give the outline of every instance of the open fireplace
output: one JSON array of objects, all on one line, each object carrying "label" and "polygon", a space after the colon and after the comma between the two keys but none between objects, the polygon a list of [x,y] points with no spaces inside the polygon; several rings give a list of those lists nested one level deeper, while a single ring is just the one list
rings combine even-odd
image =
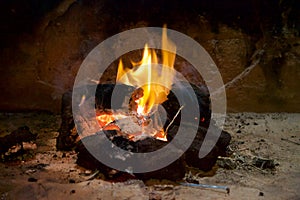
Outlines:
[{"label": "open fireplace", "polygon": [[[219,156],[226,156],[226,148],[229,144],[231,137],[227,132],[220,130],[214,122],[211,123],[211,101],[209,91],[199,72],[186,60],[175,53],[176,46],[167,36],[166,26],[162,31],[162,50],[148,48],[147,43],[143,49],[130,52],[122,56],[106,68],[99,80],[90,80],[87,85],[81,85],[75,90],[82,95],[75,95],[70,91],[64,94],[62,108],[62,123],[59,135],[57,139],[57,148],[63,150],[76,148],[78,155],[77,164],[93,170],[97,169],[108,176],[114,168],[105,163],[101,163],[96,154],[106,150],[99,147],[106,145],[103,138],[104,136],[110,140],[111,144],[126,151],[127,153],[111,150],[110,156],[119,159],[121,165],[132,158],[130,154],[154,152],[168,145],[174,145],[174,147],[167,157],[161,159],[158,154],[156,159],[144,159],[137,165],[152,166],[156,162],[164,162],[167,158],[174,157],[175,151],[187,151],[161,169],[147,170],[143,173],[133,173],[138,177],[144,179],[154,178],[175,180],[182,179],[185,174],[185,169],[187,165],[206,171],[211,170]],[[204,158],[199,158],[199,152],[209,127],[216,132],[221,131],[220,137],[216,139],[214,147]],[[185,145],[193,131],[196,132],[195,137],[189,146]],[[172,144],[178,132],[184,132],[180,140]],[[130,164],[123,171],[133,174]],[[182,76],[188,72],[192,72],[193,76]],[[72,113],[72,108],[82,114],[76,114]],[[188,78],[193,81],[197,83],[186,82]],[[170,51],[163,50],[168,46]],[[96,88],[95,93],[91,92],[93,88]],[[157,64],[162,64],[158,68]],[[209,134],[218,134],[213,132]],[[109,160],[108,156],[105,160]]]},{"label": "open fireplace", "polygon": [[[88,194],[93,199],[195,199],[208,196],[213,199],[242,199],[246,196],[252,199],[262,198],[299,199],[299,113],[299,62],[300,48],[299,3],[295,0],[171,0],[27,0],[2,0],[0,4],[0,65],[0,199],[54,199],[85,198]],[[220,98],[224,104],[215,104]],[[226,95],[218,96],[222,90]]]}]

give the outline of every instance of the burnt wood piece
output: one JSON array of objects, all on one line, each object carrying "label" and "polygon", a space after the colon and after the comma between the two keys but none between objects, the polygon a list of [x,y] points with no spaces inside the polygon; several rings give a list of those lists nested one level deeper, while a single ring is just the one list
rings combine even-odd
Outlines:
[{"label": "burnt wood piece", "polygon": [[103,132],[110,141],[117,146],[127,151],[133,152],[136,153],[145,153],[152,152],[161,148],[162,148],[169,143],[164,141],[163,141],[150,137],[143,139],[135,141],[130,140],[122,136],[118,136],[116,131],[114,130],[105,130]]},{"label": "burnt wood piece", "polygon": [[[200,110],[200,115],[199,126],[206,127],[206,129],[209,125],[211,117],[210,99],[210,95],[206,86],[204,85],[198,86],[191,84],[191,86],[194,91],[198,101],[198,105]],[[172,86],[172,90],[167,97],[169,99],[162,103],[163,106],[166,110],[168,117],[168,119],[165,125],[166,127],[172,119],[173,119],[177,112],[180,108],[180,105],[178,100],[174,93],[180,94],[181,95],[185,98],[191,98],[189,94],[185,91],[185,88],[181,87],[179,83],[178,85]],[[178,126],[180,123],[181,117],[180,113],[175,119],[173,123],[173,124]],[[185,109],[187,108],[182,108]]]},{"label": "burnt wood piece", "polygon": [[[196,95],[200,109],[200,117],[198,129],[195,139],[183,156],[169,166],[154,172],[136,174],[136,177],[143,179],[153,178],[175,180],[182,178],[185,171],[185,163],[203,170],[210,170],[216,162],[218,156],[223,156],[231,138],[227,132],[222,131],[221,135],[217,143],[209,154],[204,158],[200,159],[198,158],[199,150],[206,135],[208,126],[209,126],[211,115],[209,94],[206,86],[198,87],[192,84],[192,87]],[[123,102],[130,101],[131,96],[135,88],[125,85],[121,85],[105,84],[101,84],[97,86],[96,95],[87,95],[85,99],[96,98],[96,103],[95,107],[100,110],[111,109],[111,99],[112,93],[116,87],[117,94],[119,97],[112,108],[117,109],[122,108]],[[101,133],[106,135],[115,145],[127,151],[136,152],[150,152],[162,147],[167,143],[150,138],[134,142],[117,135],[115,131],[101,131]],[[89,169],[99,169],[104,174],[109,177],[111,177],[112,171],[116,171],[101,163],[89,153],[81,141],[80,141],[77,146],[76,150],[78,154],[77,164]],[[162,104],[167,113],[167,121],[164,128],[169,124],[179,110],[180,105],[174,93],[182,95],[186,98],[190,98],[183,88],[179,85],[172,87],[172,90],[168,96],[168,100]],[[169,128],[167,137],[169,143],[175,137],[181,120],[180,113]],[[84,138],[81,140],[91,142],[94,146],[99,133],[95,133],[95,135],[91,135]],[[71,110],[71,106],[66,106],[67,110]],[[119,172],[114,175],[124,174],[125,173]],[[76,100],[79,105],[80,99]],[[71,105],[71,99],[69,99],[70,105]],[[97,145],[101,145],[100,141]],[[69,131],[69,137],[71,132]]]},{"label": "burnt wood piece", "polygon": [[[205,157],[200,159],[198,156],[199,155],[199,151],[205,138],[207,134],[207,131],[211,121],[211,117],[210,96],[207,87],[204,85],[198,87],[192,84],[191,85],[197,97],[199,107],[200,111],[200,118],[197,133],[194,140],[191,145],[185,153],[185,161],[188,165],[199,169],[205,171],[210,171],[215,164],[217,160],[218,156],[225,156],[226,149],[230,142],[231,136],[228,132],[221,130],[221,134],[216,143],[212,149]],[[176,92],[182,95],[186,98],[189,98],[188,94],[185,94],[184,88],[180,88],[180,84],[179,87],[173,87],[172,90],[168,96],[168,100],[163,103],[163,105],[167,111],[168,119],[166,124],[168,124],[169,120],[173,119],[177,112],[180,107],[179,103],[175,95],[172,91]],[[182,116],[178,115],[169,129],[178,129],[177,127],[180,125],[181,117]],[[176,136],[173,134],[178,132],[176,131],[168,132],[167,138],[169,142]],[[214,125],[214,123],[211,123],[212,135],[220,131],[217,126]],[[213,142],[212,140],[208,142]]]},{"label": "burnt wood piece", "polygon": [[134,174],[137,178],[142,180],[157,179],[161,180],[164,179],[174,181],[179,181],[183,179],[185,175],[186,171],[186,165],[185,161],[184,156],[181,156],[181,157],[169,165],[161,169],[155,171],[143,173],[136,173]]},{"label": "burnt wood piece", "polygon": [[70,150],[75,147],[76,143],[75,142],[78,135],[77,130],[76,132],[75,128],[72,111],[72,91],[67,91],[69,92],[64,93],[62,98],[61,117],[62,122],[59,131],[59,135],[56,140],[56,146],[57,150]]},{"label": "burnt wood piece", "polygon": [[[117,94],[119,98],[117,98],[113,105],[116,110],[122,108],[123,103],[126,99],[130,100],[131,94],[135,88],[131,86],[124,85],[106,84],[100,84],[96,85],[89,85],[85,87],[79,88],[84,91],[85,97],[85,101],[95,100],[95,108],[99,110],[111,109],[111,96],[115,88]],[[62,118],[61,126],[59,130],[59,135],[56,141],[56,146],[57,150],[71,150],[75,148],[78,138],[78,134],[75,127],[72,110],[72,91],[68,91],[63,94],[62,98],[61,113],[61,120]],[[74,99],[74,100],[78,106],[82,99]],[[96,87],[96,94],[92,94],[92,91],[93,87]]]},{"label": "burnt wood piece", "polygon": [[122,108],[124,103],[131,103],[128,101],[130,101],[132,94],[136,89],[137,88],[128,85],[122,84],[116,84],[118,85],[112,84],[98,84],[97,87],[95,96],[96,108],[100,110],[111,109],[113,91],[115,92],[117,96],[115,97],[118,97],[114,99],[113,105],[113,109],[118,109]]},{"label": "burnt wood piece", "polygon": [[[207,132],[207,129],[203,127],[199,127],[197,135],[189,148],[181,157],[168,166],[152,172],[144,173],[136,173],[135,176],[140,179],[145,180],[152,179],[166,179],[175,181],[183,178],[186,170],[186,164],[204,171],[209,171],[216,163],[218,156],[225,156],[227,147],[231,139],[231,135],[223,130],[216,144],[207,156],[201,159],[198,157],[200,148]],[[88,146],[89,144],[96,146],[101,146],[101,138],[99,141],[99,134],[105,135],[117,146],[129,152],[151,152],[159,149],[169,143],[150,138],[148,138],[134,142],[127,139],[121,136],[117,136],[116,131],[110,131],[103,131],[95,135],[88,136],[82,139]],[[89,153],[81,141],[77,146],[76,150],[78,154],[77,164],[83,167],[94,170],[98,169],[101,172],[107,177],[111,177],[111,172],[114,170],[100,162]],[[174,126],[170,131],[170,135],[176,135],[178,127]],[[111,178],[124,174],[124,172],[118,172]],[[152,162],[154,161],[149,161],[145,160],[145,162]]]},{"label": "burnt wood piece", "polygon": [[28,142],[35,141],[37,136],[37,134],[33,134],[27,126],[22,126],[24,127],[19,127],[18,129],[11,132],[10,134],[0,138],[0,158],[12,147],[19,144],[21,146],[21,150],[23,150],[23,142]]},{"label": "burnt wood piece", "polygon": [[[100,133],[83,138],[78,144],[76,150],[78,152],[77,159],[77,164],[88,169],[94,170],[98,169],[102,173],[108,178],[115,178],[121,175],[125,175],[127,173],[116,171],[112,176],[113,169],[105,165],[99,161],[86,149],[85,145],[89,145],[94,148],[101,147],[102,143],[100,135],[105,135],[117,146],[127,151],[131,152],[140,153],[151,152],[161,148],[168,143],[162,141],[151,138],[147,138],[136,142],[131,141],[123,137],[117,135],[115,131],[110,130],[108,131],[101,131]],[[161,169],[152,172],[142,173],[134,173],[135,177],[142,180],[155,179],[166,179],[175,181],[180,180],[184,177],[185,173],[185,164],[183,156],[178,159],[169,165]],[[115,157],[123,157],[123,155],[115,153],[110,156]],[[149,162],[149,165],[153,165],[153,161],[145,160],[145,163]]]},{"label": "burnt wood piece", "polygon": [[[208,171],[212,169],[212,168],[216,163],[218,156],[226,156],[226,151],[227,147],[229,144],[231,139],[231,135],[227,132],[222,130],[219,138],[216,143],[212,149],[205,157],[200,159],[198,156],[199,155],[199,151],[202,145],[204,139],[207,133],[207,129],[203,127],[199,126],[197,134],[194,140],[191,145],[185,153],[185,160],[188,165],[199,169],[204,171]],[[216,130],[219,128],[215,127],[213,128]],[[211,142],[213,141],[208,141]]]},{"label": "burnt wood piece", "polygon": [[[82,90],[86,91],[86,100],[91,98],[95,98],[95,106],[97,110],[111,109],[111,98],[114,88],[119,98],[114,101],[114,109],[118,109],[122,108],[123,103],[127,101],[132,102],[130,99],[132,94],[136,88],[123,84],[119,85],[111,84],[98,84],[96,87],[96,94],[92,94],[89,92],[93,86],[87,86],[82,88]],[[78,134],[75,129],[74,121],[72,113],[72,91],[68,91],[63,94],[62,100],[61,115],[62,121],[61,126],[59,130],[59,135],[56,142],[56,148],[59,150],[71,150],[76,146],[76,142],[78,138]],[[197,97],[200,109],[200,120],[199,125],[204,127],[208,127],[211,118],[210,101],[209,93],[207,87],[203,85],[199,87],[192,84],[191,85]],[[167,98],[169,99],[162,104],[165,109],[166,109],[168,118],[165,124],[164,129],[169,124],[176,114],[180,106],[178,101],[176,97],[171,90]],[[175,125],[180,125],[180,114],[179,114],[170,128]],[[178,86],[173,86],[172,90],[183,91],[185,89]],[[76,103],[79,104],[82,99],[75,99]]]},{"label": "burnt wood piece", "polygon": [[[198,155],[201,147],[208,131],[206,127],[198,126],[197,134],[196,135],[192,143],[189,148],[188,148],[184,154],[186,164],[190,165],[189,166],[197,168],[204,171],[208,171],[212,169],[212,168],[216,163],[218,156],[226,156],[227,148],[231,140],[231,136],[228,132],[221,130],[221,133],[219,138],[218,138],[216,143],[212,149],[205,157],[200,159]],[[172,140],[176,135],[178,128],[177,124],[176,126],[175,124],[169,132],[167,136],[168,141],[172,141]],[[218,131],[220,131],[220,129],[214,125],[212,125],[211,129],[213,130],[211,134],[215,134]],[[189,134],[189,131],[187,129],[186,134]],[[209,140],[210,141],[207,141],[211,143],[215,141]]]}]

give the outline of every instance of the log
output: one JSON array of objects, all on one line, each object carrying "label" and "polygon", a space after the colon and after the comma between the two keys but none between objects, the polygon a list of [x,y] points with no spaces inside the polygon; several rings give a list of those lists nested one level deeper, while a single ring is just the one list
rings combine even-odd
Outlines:
[{"label": "log", "polygon": [[[211,117],[210,100],[210,96],[207,87],[204,85],[198,87],[198,86],[191,84],[191,86],[194,91],[198,101],[198,105],[200,110],[200,117],[199,126],[207,128],[209,125]],[[180,87],[180,84],[179,84],[172,87],[172,92],[171,90],[168,96],[166,97],[169,99],[162,103],[162,105],[166,110],[168,116],[168,120],[165,125],[168,125],[171,119],[172,120],[173,119],[177,112],[180,108],[180,105],[176,96],[175,93],[180,94],[184,96],[184,98],[190,98],[187,93],[186,95],[185,88]],[[175,120],[173,124],[178,126],[180,124],[181,116],[182,115],[178,115],[175,119]],[[190,111],[191,113],[194,111]]]},{"label": "log", "polygon": [[[97,146],[101,146],[102,144],[99,134],[105,134],[109,138],[111,138],[112,143],[121,148],[127,151],[137,153],[142,153],[151,152],[161,148],[168,143],[152,138],[148,138],[134,142],[127,139],[121,136],[117,136],[116,131],[101,131],[100,133],[83,138],[81,142],[79,142],[76,149],[77,154],[77,164],[88,169],[94,170],[98,170],[106,176],[106,178],[115,178],[117,176],[123,175],[127,173],[121,172],[117,172],[114,177],[111,176],[113,169],[105,165],[99,161],[86,149],[85,145]],[[179,180],[183,178],[185,174],[185,165],[184,158],[183,156],[178,159],[169,165],[161,169],[152,172],[142,173],[134,173],[134,176],[142,180],[155,179],[166,179],[174,181]],[[151,160],[144,160],[145,163],[149,162],[149,166],[153,164]],[[124,156],[115,154],[111,156],[119,157]],[[85,144],[84,146],[83,141]]]},{"label": "log", "polygon": [[21,150],[23,150],[23,142],[31,142],[36,140],[37,134],[33,134],[27,126],[22,126],[24,127],[19,127],[19,128],[11,132],[10,134],[3,137],[0,137],[0,159],[4,158],[5,153],[7,153],[11,147],[16,146],[14,145],[19,145],[21,146]]},{"label": "log", "polygon": [[[56,141],[56,146],[57,150],[71,150],[75,148],[78,140],[78,134],[75,128],[75,126],[72,111],[72,91],[68,91],[63,94],[62,98],[61,113],[61,118],[62,122],[59,130],[59,134]],[[86,101],[91,100],[95,100],[95,107],[99,110],[111,109],[111,99],[112,93],[115,88],[118,90],[120,97],[124,97],[118,99],[115,103],[114,107],[118,109],[122,108],[122,105],[126,98],[130,98],[131,93],[133,92],[135,88],[125,85],[105,84],[99,84],[97,87],[95,96],[89,96],[89,93],[87,92],[88,95],[84,97]],[[80,88],[80,89],[89,91],[93,85],[88,86]],[[75,100],[78,105],[82,99],[77,99],[79,100]],[[82,119],[77,119],[80,120]]]},{"label": "log", "polygon": [[[209,154],[203,158],[200,159],[198,156],[200,148],[204,139],[207,129],[203,127],[199,127],[197,134],[193,142],[186,152],[178,159],[169,165],[161,169],[152,172],[144,173],[139,173],[133,174],[138,178],[143,180],[154,179],[166,179],[175,181],[183,178],[185,174],[186,168],[186,164],[204,171],[210,171],[215,164],[217,160],[218,156],[225,156],[226,148],[229,143],[231,138],[230,134],[224,131],[221,132],[221,135],[217,143]],[[129,140],[128,139],[118,135],[116,131],[104,131],[99,134],[105,134],[107,138],[110,138],[112,143],[121,148],[127,151],[137,153],[142,153],[151,152],[159,149],[165,146],[169,142],[164,142],[153,138],[148,138],[134,142]],[[100,171],[105,175],[109,177],[113,169],[105,165],[100,162],[90,154],[82,143],[79,143],[76,150],[78,154],[77,164],[86,168],[94,170],[98,169]],[[93,135],[88,138],[83,138],[83,140],[90,140],[95,146],[94,142],[98,140],[95,138],[99,136]],[[176,135],[178,127],[174,126],[170,131],[169,137]],[[100,143],[95,145],[101,145],[101,141]],[[173,138],[170,138],[169,143]],[[149,162],[146,159],[145,162]]]},{"label": "log", "polygon": [[[197,87],[199,86],[191,85],[197,97],[200,113],[200,117],[197,134],[193,142],[185,153],[177,160],[165,168],[152,172],[136,174],[134,175],[142,180],[153,178],[175,180],[183,178],[185,171],[185,164],[206,171],[212,169],[216,162],[218,156],[224,156],[227,147],[232,136],[223,130],[217,143],[209,154],[200,160],[198,156],[201,145],[206,135],[208,127],[210,123],[211,114],[210,105],[210,97],[206,86]],[[89,134],[82,139],[85,143],[90,141],[93,145],[101,145],[101,141],[97,144],[94,143],[100,140],[95,140],[99,134],[104,134],[117,146],[125,150],[137,153],[142,152],[149,152],[157,150],[170,142],[176,136],[178,128],[181,122],[181,114],[176,112],[180,109],[180,105],[175,93],[185,95],[184,88],[177,85],[173,87],[166,101],[162,105],[166,111],[167,115],[167,119],[163,129],[169,126],[167,136],[168,142],[163,142],[153,138],[144,138],[136,141],[132,141],[125,137],[121,136],[114,130],[104,130],[99,133]],[[75,147],[78,154],[77,164],[86,168],[93,170],[98,169],[109,178],[114,170],[95,159],[85,147],[81,141],[77,143],[75,138],[78,137],[77,132],[75,136],[72,131],[74,128],[74,122],[71,114],[71,93],[68,93],[63,96],[62,123],[60,133],[57,142],[57,147],[64,147],[61,149],[70,149]],[[122,109],[124,101],[128,103],[132,106],[132,100],[135,89],[134,87],[125,85],[103,84],[98,84],[95,97],[86,95],[86,99],[90,99],[95,98],[95,107],[99,110],[107,110],[111,109],[111,99],[112,93],[116,88],[120,97],[114,103],[113,109]],[[96,126],[95,125],[80,119],[80,115],[78,120],[83,122],[79,128],[84,131],[86,127]],[[117,172],[118,176],[124,172]],[[187,134],[190,134],[187,129]],[[65,122],[63,118],[67,119]]]},{"label": "log", "polygon": [[226,156],[226,149],[229,144],[231,139],[231,135],[227,132],[222,130],[219,138],[216,144],[210,152],[205,157],[200,159],[198,155],[205,136],[206,136],[207,130],[206,128],[199,126],[197,134],[193,142],[189,148],[185,153],[185,158],[187,165],[197,168],[204,171],[208,171],[212,169],[212,168],[216,163],[218,156]]},{"label": "log", "polygon": [[78,134],[75,128],[75,126],[72,111],[72,91],[67,91],[67,92],[63,94],[62,100],[61,111],[61,125],[59,130],[59,134],[56,140],[56,146],[57,150],[72,150],[76,145],[76,139],[78,138]]}]

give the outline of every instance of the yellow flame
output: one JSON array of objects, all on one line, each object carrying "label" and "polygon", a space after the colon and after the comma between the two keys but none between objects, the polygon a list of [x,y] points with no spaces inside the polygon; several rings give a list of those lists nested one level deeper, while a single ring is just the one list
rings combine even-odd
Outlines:
[{"label": "yellow flame", "polygon": [[173,82],[173,75],[169,74],[170,69],[174,69],[173,65],[174,66],[176,46],[167,38],[167,32],[165,26],[162,34],[162,62],[163,66],[160,72],[156,70],[153,70],[152,64],[158,64],[158,59],[155,50],[149,49],[147,44],[145,45],[143,55],[141,61],[136,63],[132,62],[133,69],[125,68],[121,59],[118,66],[117,81],[124,84],[136,86],[140,86],[143,90],[143,97],[137,100],[138,105],[137,112],[144,115],[150,112],[154,105],[163,103],[167,98],[170,89]]}]

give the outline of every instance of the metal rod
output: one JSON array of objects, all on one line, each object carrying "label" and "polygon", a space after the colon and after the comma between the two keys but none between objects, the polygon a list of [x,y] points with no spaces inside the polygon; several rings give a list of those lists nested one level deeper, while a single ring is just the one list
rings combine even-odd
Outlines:
[{"label": "metal rod", "polygon": [[229,195],[230,192],[230,188],[227,186],[212,185],[202,184],[198,183],[200,184],[190,183],[179,183],[184,186],[195,187],[205,188],[218,189],[226,190]]},{"label": "metal rod", "polygon": [[167,133],[169,128],[175,120],[177,116],[178,116],[180,112],[184,107],[184,105],[182,105],[179,109],[175,115],[172,120],[166,128],[165,132]]}]

